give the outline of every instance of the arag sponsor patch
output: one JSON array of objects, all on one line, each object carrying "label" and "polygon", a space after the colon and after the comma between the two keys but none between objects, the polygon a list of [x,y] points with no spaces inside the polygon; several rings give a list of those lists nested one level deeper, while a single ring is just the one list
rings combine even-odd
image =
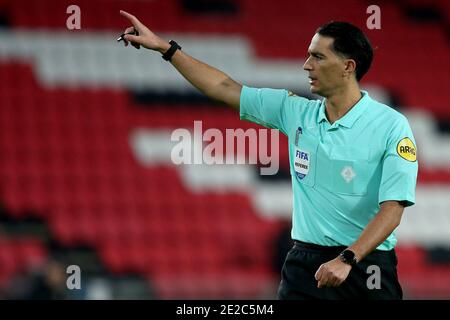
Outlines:
[{"label": "arag sponsor patch", "polygon": [[401,139],[397,145],[397,153],[404,159],[411,162],[415,162],[417,159],[416,152],[416,148],[414,144],[410,138],[406,137],[402,139]]}]

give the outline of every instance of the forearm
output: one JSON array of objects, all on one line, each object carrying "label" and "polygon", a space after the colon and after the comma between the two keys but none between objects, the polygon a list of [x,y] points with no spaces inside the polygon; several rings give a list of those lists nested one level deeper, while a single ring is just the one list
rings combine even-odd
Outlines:
[{"label": "forearm", "polygon": [[[180,50],[176,50],[171,59],[172,64],[186,79],[203,93],[209,97],[216,100],[221,101],[237,109],[239,108],[240,100],[240,95],[242,87],[240,84],[234,81],[224,73],[206,64],[191,57],[187,54]],[[120,10],[121,15],[128,19],[134,26],[126,28],[123,37],[125,47],[130,42],[134,47],[138,48],[142,46],[148,49],[165,53],[170,47],[169,43],[156,35],[134,16],[127,12]]]},{"label": "forearm", "polygon": [[363,231],[357,241],[348,248],[354,252],[358,261],[362,260],[364,257],[378,247],[395,229],[400,223],[403,210],[403,206],[396,201],[388,201],[383,203],[379,212],[370,222]]},{"label": "forearm", "polygon": [[[237,109],[239,108],[240,96],[242,85],[241,85],[230,78],[227,74],[196,59],[181,50],[177,50],[170,61],[176,69],[194,86],[207,96],[211,98],[225,103]],[[161,48],[160,52],[163,53],[169,48],[169,44],[165,43]]]}]

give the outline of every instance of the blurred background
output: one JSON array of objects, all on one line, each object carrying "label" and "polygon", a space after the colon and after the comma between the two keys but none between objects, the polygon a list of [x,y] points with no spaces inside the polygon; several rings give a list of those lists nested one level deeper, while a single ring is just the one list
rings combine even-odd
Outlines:
[{"label": "blurred background", "polygon": [[[311,38],[318,26],[331,20],[344,20],[356,24],[367,33],[375,49],[373,66],[361,84],[375,98],[401,111],[409,120],[416,138],[420,165],[415,206],[407,208],[397,234],[398,271],[406,299],[450,299],[450,98],[449,41],[450,3],[446,0],[365,1],[361,0],[268,1],[248,0],[134,0],[130,1],[0,0],[0,299],[275,299],[281,266],[290,244],[291,191],[286,137],[280,135],[280,170],[276,176],[260,176],[259,165],[173,165],[170,156],[172,130],[179,128],[193,129],[194,120],[203,120],[203,129],[260,128],[240,120],[237,112],[203,97],[157,54],[144,49],[125,48],[115,40],[130,23],[118,13],[123,9],[135,15],[152,30],[167,40],[176,39],[186,52],[222,70],[243,84],[260,87],[285,88],[311,99],[307,77],[302,67]],[[81,271],[81,290],[68,290],[66,268],[71,265],[79,266]],[[370,16],[365,10],[375,3],[381,10],[381,29],[368,30],[366,23]],[[74,12],[66,10],[73,3],[80,8],[80,29],[68,30],[67,21]]]}]

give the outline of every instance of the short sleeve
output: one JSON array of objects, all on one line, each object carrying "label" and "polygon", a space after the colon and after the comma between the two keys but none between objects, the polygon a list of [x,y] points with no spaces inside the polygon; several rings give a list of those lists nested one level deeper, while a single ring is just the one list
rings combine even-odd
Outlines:
[{"label": "short sleeve", "polygon": [[412,206],[415,202],[415,192],[418,170],[417,152],[416,143],[412,131],[406,118],[402,117],[395,124],[392,129],[387,141],[387,148],[383,158],[381,182],[379,196],[379,203],[390,200],[405,201],[407,206]]},{"label": "short sleeve", "polygon": [[286,110],[285,103],[289,93],[287,90],[263,88],[252,88],[243,86],[240,98],[240,119],[256,123],[266,127],[278,129],[285,134],[288,132],[286,120]]}]

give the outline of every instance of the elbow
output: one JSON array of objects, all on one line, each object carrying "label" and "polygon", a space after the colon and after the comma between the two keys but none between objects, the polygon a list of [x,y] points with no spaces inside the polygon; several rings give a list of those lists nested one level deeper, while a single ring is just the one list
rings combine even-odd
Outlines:
[{"label": "elbow", "polygon": [[225,78],[212,84],[204,89],[203,92],[205,95],[215,100],[219,101],[223,101],[223,94],[230,86],[230,78]]},{"label": "elbow", "polygon": [[216,88],[215,93],[215,99],[220,101],[235,108],[239,109],[240,95],[243,86],[236,82],[232,78],[227,77],[222,80]]}]

